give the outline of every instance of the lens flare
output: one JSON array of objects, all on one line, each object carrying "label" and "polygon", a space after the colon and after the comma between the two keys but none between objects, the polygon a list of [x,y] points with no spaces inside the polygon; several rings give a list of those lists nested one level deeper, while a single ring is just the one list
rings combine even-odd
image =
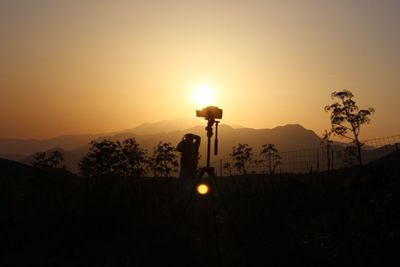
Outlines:
[{"label": "lens flare", "polygon": [[208,185],[204,184],[199,184],[197,187],[197,191],[200,195],[204,195],[208,193],[209,192],[209,188]]}]

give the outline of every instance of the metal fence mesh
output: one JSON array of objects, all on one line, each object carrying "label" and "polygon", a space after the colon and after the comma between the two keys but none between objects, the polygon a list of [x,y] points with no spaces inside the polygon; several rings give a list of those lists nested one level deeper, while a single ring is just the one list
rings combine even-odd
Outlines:
[{"label": "metal fence mesh", "polygon": [[[356,165],[355,158],[346,148],[353,146],[350,144],[344,144],[334,143],[328,148],[325,143],[318,147],[307,149],[291,151],[279,151],[279,155],[281,156],[280,163],[275,166],[275,173],[299,173],[322,172],[339,169],[353,165]],[[363,141],[362,152],[362,163],[366,164],[379,159],[395,151],[400,149],[400,135],[371,139]],[[253,155],[250,162],[246,166],[247,173],[252,174],[269,174],[268,161],[264,158],[256,154],[257,149],[253,148]],[[236,175],[240,174],[233,166],[234,162],[230,156],[219,160],[213,161],[211,165],[216,169],[216,173],[220,176]],[[226,168],[225,163],[230,163],[230,168]]]}]

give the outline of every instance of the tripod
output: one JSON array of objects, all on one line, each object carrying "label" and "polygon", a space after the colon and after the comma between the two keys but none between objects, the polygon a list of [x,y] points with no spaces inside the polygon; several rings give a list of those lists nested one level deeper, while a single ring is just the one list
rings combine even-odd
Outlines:
[{"label": "tripod", "polygon": [[200,185],[205,175],[207,175],[211,201],[212,209],[212,218],[214,235],[215,247],[215,266],[222,266],[221,259],[221,251],[220,244],[221,230],[219,226],[218,218],[218,214],[217,199],[221,207],[223,207],[227,214],[228,218],[231,222],[233,231],[235,232],[234,235],[237,239],[238,236],[233,225],[233,220],[225,200],[225,198],[220,189],[217,180],[215,176],[214,168],[210,166],[211,150],[211,139],[213,135],[213,129],[214,123],[216,127],[215,138],[214,155],[218,155],[218,127],[219,121],[217,121],[213,118],[207,118],[207,127],[205,128],[207,132],[207,157],[206,166],[200,169],[194,183],[187,202],[185,203],[183,211],[180,219],[175,226],[180,226],[184,218],[187,214],[189,207],[193,202],[196,194],[196,189],[198,185]]},{"label": "tripod", "polygon": [[215,199],[215,192],[219,192],[220,196],[219,188],[215,178],[214,168],[210,166],[211,142],[211,138],[213,134],[213,126],[215,122],[216,128],[216,133],[214,151],[214,155],[218,155],[218,127],[219,121],[209,117],[206,129],[207,133],[207,156],[206,167],[203,167],[200,171],[198,179],[195,187],[199,184],[204,175],[207,174],[209,179],[209,183],[211,194],[211,199],[213,211],[213,220],[215,240],[217,260],[216,258],[217,266],[221,266],[220,252],[219,239],[219,231],[217,219],[217,213]]},{"label": "tripod", "polygon": [[[212,185],[215,180],[214,168],[210,166],[211,150],[211,138],[213,135],[213,126],[215,122],[216,130],[214,151],[214,155],[218,155],[218,127],[219,121],[217,121],[213,118],[207,118],[208,124],[207,122],[207,127],[205,128],[207,132],[207,156],[206,167],[201,168],[198,177],[196,184],[197,185],[205,174],[207,174],[209,178],[210,189],[212,189],[213,185]],[[215,188],[218,188],[217,184]]]}]

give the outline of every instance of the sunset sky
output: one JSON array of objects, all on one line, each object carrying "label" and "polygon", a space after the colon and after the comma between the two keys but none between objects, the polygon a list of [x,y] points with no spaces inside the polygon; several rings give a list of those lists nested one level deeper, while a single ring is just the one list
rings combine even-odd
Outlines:
[{"label": "sunset sky", "polygon": [[223,123],[259,128],[270,128],[291,123],[298,123],[320,135],[330,127],[328,114],[323,107],[332,102],[330,95],[332,91],[346,88],[352,91],[361,108],[374,107],[376,111],[369,126],[362,131],[362,139],[400,134],[400,1],[302,1],[232,0],[222,1],[190,0],[182,1],[152,0],[134,1],[77,1],[1,0],[0,5],[0,137],[21,138],[45,138],[67,134],[112,132],[134,127],[142,123],[177,118],[195,118],[195,109],[201,107],[196,90],[208,89],[213,95],[215,104],[224,110]]}]

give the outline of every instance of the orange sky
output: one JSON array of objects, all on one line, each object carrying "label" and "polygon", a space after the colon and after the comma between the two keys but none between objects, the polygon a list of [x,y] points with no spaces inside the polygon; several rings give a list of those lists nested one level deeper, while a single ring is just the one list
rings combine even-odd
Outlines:
[{"label": "orange sky", "polygon": [[2,0],[0,7],[0,137],[45,138],[64,134],[109,132],[133,127],[141,123],[176,118],[194,118],[196,105],[192,98],[194,87],[206,83],[215,88],[216,105],[224,109],[223,123],[259,128],[269,128],[290,123],[299,123],[319,134],[329,127],[329,116],[322,108],[331,102],[330,92],[346,88],[351,90],[362,108],[371,106],[377,109],[371,124],[363,129],[362,138],[368,138],[399,134],[400,58],[400,1],[204,1],[84,1],[24,1]]}]

